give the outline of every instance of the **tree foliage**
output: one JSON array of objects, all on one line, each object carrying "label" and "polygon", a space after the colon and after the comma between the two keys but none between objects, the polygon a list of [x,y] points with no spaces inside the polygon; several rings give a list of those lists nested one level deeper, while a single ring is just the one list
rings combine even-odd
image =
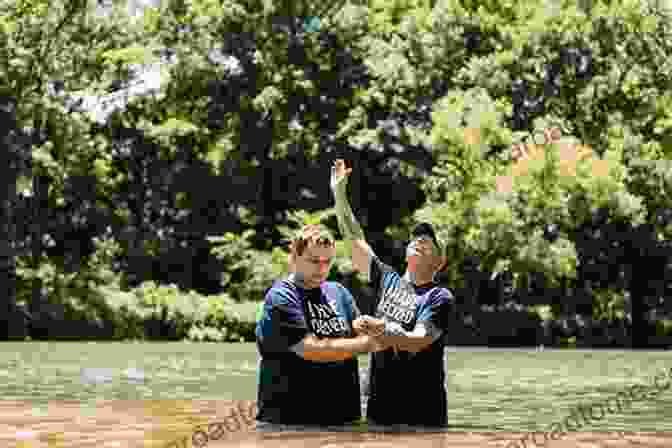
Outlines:
[{"label": "tree foliage", "polygon": [[[97,322],[98,334],[137,337],[150,334],[230,341],[251,333],[248,327],[222,332],[228,321],[214,303],[218,300],[230,307],[260,300],[264,290],[286,270],[286,253],[281,243],[301,223],[314,219],[336,229],[328,180],[330,161],[341,156],[353,162],[352,205],[379,257],[403,269],[403,242],[414,220],[434,222],[448,246],[449,267],[443,279],[457,293],[461,316],[481,330],[456,330],[457,342],[509,343],[572,340],[618,345],[633,335],[642,346],[665,318],[669,318],[671,203],[670,16],[646,1],[519,2],[428,1],[420,0],[325,2],[278,0],[172,0],[132,18],[122,4],[101,11],[93,1],[20,0],[0,2],[0,59],[3,178],[12,179],[2,197],[1,284],[17,285],[6,293],[7,324],[18,321],[17,306],[27,306],[32,336],[48,337],[55,320],[50,305],[59,304],[81,321]],[[364,298],[371,293],[353,273],[346,248],[341,243],[333,275]],[[501,314],[514,318],[513,333],[486,333]],[[205,318],[190,309],[204,303]],[[124,312],[112,297],[129,301]],[[600,326],[622,325],[607,335]]]}]

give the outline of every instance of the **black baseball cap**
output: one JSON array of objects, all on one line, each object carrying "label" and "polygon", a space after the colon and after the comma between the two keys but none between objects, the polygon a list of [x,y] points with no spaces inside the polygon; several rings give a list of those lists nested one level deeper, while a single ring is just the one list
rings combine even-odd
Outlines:
[{"label": "black baseball cap", "polygon": [[422,222],[415,226],[411,233],[411,240],[424,236],[430,238],[440,252],[443,252],[443,248],[439,243],[435,232],[433,227],[430,223]]},{"label": "black baseball cap", "polygon": [[[445,255],[446,250],[440,245],[433,227],[430,223],[423,222],[416,225],[413,229],[411,233],[411,241],[417,238],[423,237],[428,238],[432,241],[439,251],[439,255]],[[437,272],[437,275],[445,270],[447,266],[447,262],[441,266]]]}]

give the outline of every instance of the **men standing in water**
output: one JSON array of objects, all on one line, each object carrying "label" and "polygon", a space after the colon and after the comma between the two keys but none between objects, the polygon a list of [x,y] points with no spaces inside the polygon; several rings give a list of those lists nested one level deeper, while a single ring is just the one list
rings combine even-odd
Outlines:
[{"label": "men standing in water", "polygon": [[335,252],[335,240],[322,226],[305,226],[293,240],[290,249],[290,265],[291,273],[287,279],[276,281],[266,294],[263,308],[256,330],[258,351],[261,357],[259,370],[257,429],[276,431],[287,425],[342,425],[360,420],[361,416],[359,374],[356,354],[385,349],[376,338],[368,335],[355,335],[353,324],[359,313],[350,292],[339,283],[326,281]]},{"label": "men standing in water", "polygon": [[439,287],[433,276],[445,266],[446,258],[441,251],[431,224],[420,224],[414,229],[406,254],[408,266],[404,276],[399,275],[394,269],[380,261],[366,241],[364,234],[351,209],[347,199],[347,179],[352,170],[346,167],[343,160],[337,160],[332,170],[331,187],[335,197],[339,228],[343,238],[352,242],[352,260],[354,268],[365,275],[376,289],[375,317],[361,316],[354,325],[369,334],[378,334],[382,326],[383,342],[392,347],[372,354],[370,364],[370,388],[366,419],[371,423],[389,425],[397,424],[430,427],[447,426],[447,402],[445,386],[444,351],[441,337],[446,325],[452,294],[445,288]]}]

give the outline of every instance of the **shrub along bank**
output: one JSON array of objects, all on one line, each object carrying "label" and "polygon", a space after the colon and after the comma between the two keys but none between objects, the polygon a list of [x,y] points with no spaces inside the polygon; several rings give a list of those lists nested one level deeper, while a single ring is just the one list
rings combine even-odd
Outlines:
[{"label": "shrub along bank", "polygon": [[256,303],[251,302],[237,303],[225,294],[213,296],[204,296],[192,291],[188,292],[181,291],[173,285],[164,286],[151,282],[145,282],[141,286],[128,291],[106,286],[96,289],[97,297],[88,296],[85,300],[73,297],[42,307],[48,312],[43,312],[29,324],[31,339],[70,340],[105,339],[110,340],[185,340],[209,342],[239,342],[254,340]]}]

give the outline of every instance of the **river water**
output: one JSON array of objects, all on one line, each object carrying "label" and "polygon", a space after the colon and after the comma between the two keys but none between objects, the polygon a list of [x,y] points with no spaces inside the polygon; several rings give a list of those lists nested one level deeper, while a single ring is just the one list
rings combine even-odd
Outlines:
[{"label": "river water", "polygon": [[[136,343],[103,343],[29,342],[31,343],[0,343],[0,447],[11,446],[97,446],[165,446],[171,441],[190,436],[198,426],[207,427],[228,417],[235,403],[254,401],[256,393],[257,356],[254,344]],[[635,384],[651,388],[653,376],[672,367],[672,352],[601,351],[579,350],[525,350],[459,349],[447,348],[446,353],[449,427],[446,434],[368,434],[355,431],[348,433],[306,432],[273,436],[259,440],[246,424],[220,441],[210,440],[208,446],[231,443],[254,446],[279,446],[286,443],[325,447],[330,443],[352,443],[364,447],[397,446],[410,437],[416,446],[424,440],[450,444],[437,446],[486,446],[480,436],[493,440],[511,440],[512,433],[548,430],[550,425],[567,417],[577,406],[600,402]],[[672,432],[672,389],[649,399],[633,402],[631,407],[582,427],[580,431]],[[361,357],[362,368],[366,367],[366,357]],[[24,445],[11,445],[23,439]],[[464,439],[481,440],[475,444]]]}]

